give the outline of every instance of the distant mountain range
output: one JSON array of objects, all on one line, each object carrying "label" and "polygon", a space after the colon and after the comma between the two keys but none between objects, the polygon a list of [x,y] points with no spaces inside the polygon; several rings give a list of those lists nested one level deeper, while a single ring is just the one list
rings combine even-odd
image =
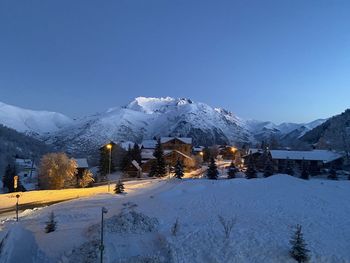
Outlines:
[{"label": "distant mountain range", "polygon": [[10,105],[0,102],[0,124],[16,130],[19,132],[40,135],[57,131],[62,128],[71,124],[72,124],[73,120],[66,116],[62,114],[54,112],[42,111],[37,111],[29,110]]},{"label": "distant mountain range", "polygon": [[307,133],[327,120],[317,120],[310,123],[297,124],[293,123],[284,123],[277,125],[271,122],[252,120],[243,120],[231,112],[221,108],[214,108],[206,104],[183,98],[176,99],[168,97],[164,98],[154,98],[138,97],[124,107],[112,108],[104,112],[74,120],[62,114],[53,112],[28,110],[5,104],[0,102],[0,124],[14,129],[18,131],[35,137],[61,150],[76,154],[85,154],[97,148],[104,143],[110,140],[118,141],[129,140],[137,142],[159,136],[185,136],[192,137],[195,145],[230,144],[241,145],[245,144],[254,145],[264,140],[269,140],[273,137],[285,146],[311,143],[310,140],[300,140]]}]

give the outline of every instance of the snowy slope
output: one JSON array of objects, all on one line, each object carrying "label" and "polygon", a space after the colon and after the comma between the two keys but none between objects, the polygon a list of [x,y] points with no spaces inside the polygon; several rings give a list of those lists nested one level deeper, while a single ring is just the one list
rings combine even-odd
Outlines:
[{"label": "snowy slope", "polygon": [[0,124],[4,124],[3,125],[21,132],[33,134],[44,134],[50,132],[54,132],[72,123],[72,120],[68,117],[62,114],[54,112],[42,111],[37,111],[29,110],[10,105],[0,102]]},{"label": "snowy slope", "polygon": [[304,134],[325,122],[327,119],[320,119],[307,123],[289,123],[285,122],[278,125],[268,121],[247,120],[245,123],[249,130],[253,133],[255,138],[257,141],[268,140],[273,137],[279,140],[284,144],[288,144],[288,143],[298,139],[304,135]]},{"label": "snowy slope", "polygon": [[[3,245],[7,251],[7,263],[18,262],[75,262],[97,262],[99,258],[99,235],[101,207],[105,206],[108,210],[105,223],[105,262],[178,262],[209,263],[214,262],[267,263],[294,263],[288,253],[290,246],[289,242],[295,224],[301,224],[306,242],[311,253],[311,263],[350,263],[349,241],[350,231],[350,205],[348,201],[350,197],[350,182],[346,181],[312,180],[306,181],[285,175],[277,175],[264,179],[241,179],[212,181],[203,179],[149,181],[136,187],[132,181],[126,184],[127,195],[102,195],[58,204],[38,210],[24,212],[20,220],[20,226],[10,221],[1,226],[0,240],[10,231]],[[35,255],[31,250],[22,248],[23,254],[16,254],[15,260],[11,260],[10,252],[15,253],[15,241],[22,238],[28,242],[28,247],[38,248]],[[57,231],[49,234],[44,233],[45,223],[51,210],[56,213]],[[226,221],[236,219],[229,239],[224,237],[223,228],[217,216],[222,216]],[[178,230],[174,236],[171,229],[178,218]],[[2,263],[4,257],[0,257]]]}]

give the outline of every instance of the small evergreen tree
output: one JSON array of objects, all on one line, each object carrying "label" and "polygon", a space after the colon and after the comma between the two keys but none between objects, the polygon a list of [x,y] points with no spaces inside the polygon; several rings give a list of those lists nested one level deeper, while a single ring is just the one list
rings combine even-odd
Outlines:
[{"label": "small evergreen tree", "polygon": [[45,232],[48,233],[53,232],[55,231],[57,226],[57,222],[55,221],[55,217],[54,212],[51,212],[49,216],[49,220],[46,223]]},{"label": "small evergreen tree", "polygon": [[246,178],[249,179],[257,178],[257,174],[254,163],[252,157],[249,157],[248,160],[246,173],[244,174],[246,174]]},{"label": "small evergreen tree", "polygon": [[174,168],[175,168],[175,177],[179,179],[183,179],[182,178],[184,174],[184,170],[182,164],[180,160],[177,160],[177,162]]},{"label": "small evergreen tree", "polygon": [[336,173],[336,170],[332,168],[330,171],[330,174],[328,175],[328,179],[334,180],[338,180],[338,177]]},{"label": "small evergreen tree", "polygon": [[310,175],[308,170],[305,166],[302,171],[301,176],[300,178],[305,180],[309,180],[310,179]]},{"label": "small evergreen tree", "polygon": [[228,170],[228,177],[226,178],[231,179],[232,179],[236,177],[236,174],[238,170],[232,161],[231,163]]},{"label": "small evergreen tree", "polygon": [[124,184],[119,180],[115,186],[114,190],[115,194],[120,194],[124,192]]},{"label": "small evergreen tree", "polygon": [[212,179],[216,180],[218,177],[219,171],[218,173],[217,167],[215,161],[215,159],[213,158],[211,158],[209,166],[207,171],[207,175],[208,179]]},{"label": "small evergreen tree", "polygon": [[290,241],[290,245],[291,243],[292,247],[290,251],[290,256],[295,259],[298,263],[306,262],[310,259],[309,255],[309,251],[303,237],[301,225],[298,225],[297,224],[295,233],[294,233],[292,238]]}]

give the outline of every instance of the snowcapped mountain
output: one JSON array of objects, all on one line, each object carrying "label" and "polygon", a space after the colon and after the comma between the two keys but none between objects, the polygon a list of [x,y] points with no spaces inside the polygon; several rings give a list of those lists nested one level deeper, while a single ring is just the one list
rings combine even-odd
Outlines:
[{"label": "snowcapped mountain", "polygon": [[0,103],[0,123],[16,130],[42,139],[47,143],[55,145],[58,150],[62,150],[76,154],[83,153],[84,155],[92,151],[96,152],[96,148],[110,140],[118,141],[122,140],[140,142],[144,139],[149,139],[160,136],[185,136],[192,137],[195,145],[230,144],[255,144],[264,140],[269,140],[273,137],[278,140],[284,139],[289,142],[293,142],[310,130],[324,122],[324,119],[305,124],[285,123],[278,125],[271,122],[266,122],[241,119],[231,112],[220,108],[214,108],[206,104],[183,98],[154,98],[138,97],[124,107],[115,107],[104,112],[74,120],[56,112],[36,111],[28,110]]},{"label": "snowcapped mountain", "polygon": [[283,145],[288,145],[291,141],[295,141],[304,135],[304,134],[325,122],[327,119],[319,119],[308,123],[287,123],[287,122],[277,125],[271,122],[265,121],[267,122],[252,120],[247,120],[246,124],[248,128],[252,133],[257,141],[268,140],[273,137],[277,140],[281,141]]},{"label": "snowcapped mountain", "polygon": [[73,124],[62,129],[50,136],[49,141],[60,147],[64,147],[66,150],[74,152],[79,151],[87,151],[93,147],[95,148],[110,140],[127,140],[139,142],[145,139],[149,139],[155,136],[187,136],[192,137],[195,144],[204,145],[230,143],[248,143],[254,139],[251,133],[245,126],[245,122],[237,117],[232,113],[222,109],[215,109],[203,103],[194,102],[188,99],[176,99],[168,97],[164,98],[152,98],[138,97],[126,106],[122,107],[112,108],[105,112],[77,120]]},{"label": "snowcapped mountain", "polygon": [[29,110],[10,105],[0,102],[0,124],[5,126],[16,130],[19,132],[37,135],[42,135],[46,133],[51,133],[57,131],[65,126],[72,124],[73,120],[66,116],[62,114],[54,112],[42,111],[37,111]]}]

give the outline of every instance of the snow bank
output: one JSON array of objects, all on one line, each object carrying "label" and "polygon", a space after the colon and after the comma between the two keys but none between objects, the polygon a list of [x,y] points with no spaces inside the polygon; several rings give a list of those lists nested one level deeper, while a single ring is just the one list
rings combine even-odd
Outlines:
[{"label": "snow bank", "polygon": [[24,228],[21,224],[14,224],[8,229],[6,234],[1,242],[0,251],[0,263],[17,263],[22,262],[29,263],[44,262],[48,262],[40,251],[38,247],[35,239],[33,233]]}]

